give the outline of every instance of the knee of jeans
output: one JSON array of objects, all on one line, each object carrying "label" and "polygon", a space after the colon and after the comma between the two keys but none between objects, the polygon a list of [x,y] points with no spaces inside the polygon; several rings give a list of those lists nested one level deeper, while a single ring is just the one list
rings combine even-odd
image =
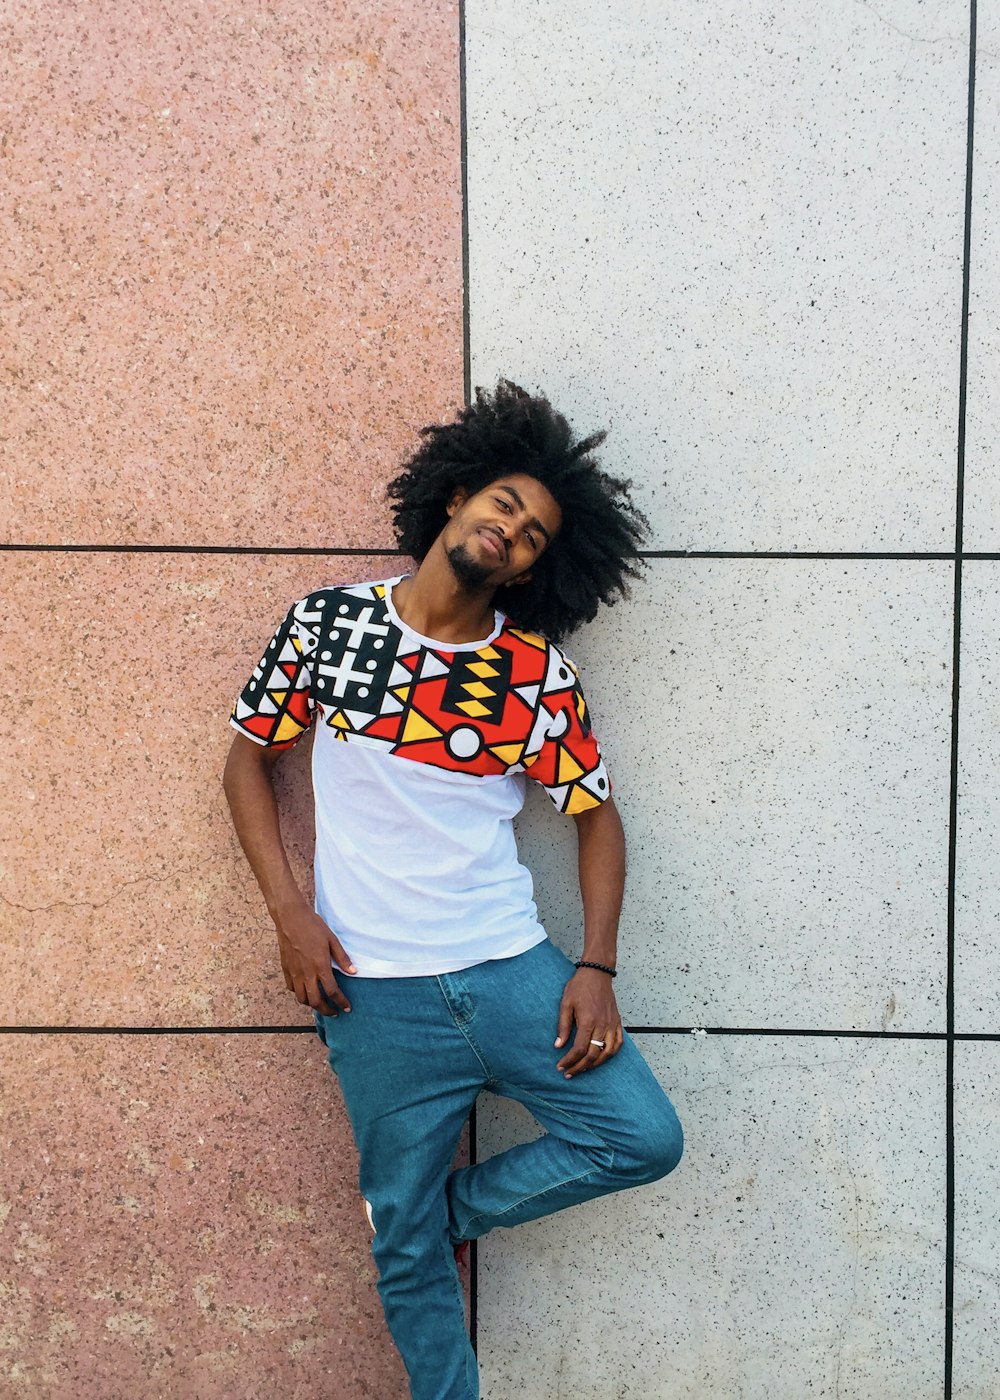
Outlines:
[{"label": "knee of jeans", "polygon": [[627,1144],[615,1153],[616,1170],[631,1184],[640,1185],[652,1183],[670,1174],[680,1162],[683,1152],[683,1132],[676,1114],[668,1102],[662,1112],[636,1125],[636,1130]]}]

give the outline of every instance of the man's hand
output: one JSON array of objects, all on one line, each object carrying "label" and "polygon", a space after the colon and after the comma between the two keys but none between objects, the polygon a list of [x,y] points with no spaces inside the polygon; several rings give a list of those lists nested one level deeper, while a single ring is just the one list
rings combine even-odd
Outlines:
[{"label": "man's hand", "polygon": [[286,986],[294,993],[298,1001],[325,1015],[336,1016],[339,1010],[349,1012],[352,1008],[333,975],[332,963],[349,975],[356,973],[356,969],[342,945],[321,917],[304,904],[292,913],[284,913],[276,918],[281,964]]},{"label": "man's hand", "polygon": [[[576,1035],[572,1046],[556,1066],[567,1079],[603,1063],[617,1053],[623,1042],[623,1031],[610,976],[595,969],[580,968],[567,984],[561,1001],[556,1048],[560,1048],[567,1043],[574,1022],[576,1026]],[[603,1042],[603,1048],[595,1042]]]}]

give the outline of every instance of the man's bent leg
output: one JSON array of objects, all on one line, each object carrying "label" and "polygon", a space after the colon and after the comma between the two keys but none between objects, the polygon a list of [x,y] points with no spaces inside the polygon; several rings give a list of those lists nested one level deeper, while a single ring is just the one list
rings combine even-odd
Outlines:
[{"label": "man's bent leg", "polygon": [[448,1182],[449,1226],[454,1240],[477,1238],[497,1226],[512,1226],[611,1192],[657,1180],[673,1170],[681,1158],[683,1139],[677,1113],[629,1037],[617,1055],[601,1066],[567,1080],[555,1067],[565,1050],[554,1049],[560,997],[573,967],[548,941],[515,958],[481,965],[464,973],[477,1013],[470,1029],[491,1073],[490,1088],[525,1105],[547,1131],[544,1136],[453,1173]]},{"label": "man's bent leg", "polygon": [[359,1185],[362,1195],[370,1202],[375,1230],[373,1249],[387,1323],[409,1373],[413,1400],[476,1400],[479,1394],[477,1364],[466,1332],[464,1302],[449,1235],[445,1185],[462,1127],[485,1077],[481,1065],[453,1021],[435,978],[351,979],[347,990],[353,1010],[333,1018],[317,1017],[318,1027],[341,1085],[360,1155]]}]

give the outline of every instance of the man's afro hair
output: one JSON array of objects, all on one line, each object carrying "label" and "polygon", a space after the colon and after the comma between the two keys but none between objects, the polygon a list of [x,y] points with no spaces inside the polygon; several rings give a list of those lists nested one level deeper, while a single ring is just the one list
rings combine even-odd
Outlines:
[{"label": "man's afro hair", "polygon": [[639,576],[641,564],[638,548],[648,529],[648,521],[629,496],[631,483],[605,474],[592,454],[606,437],[599,431],[576,443],[566,419],[542,396],[532,396],[511,381],[501,380],[494,394],[477,387],[474,404],[462,410],[455,421],[422,429],[423,444],[388,487],[397,542],[403,551],[421,562],[447,522],[447,505],[459,487],[473,495],[501,477],[523,472],[542,482],[562,509],[561,531],[533,567],[529,583],[499,588],[495,603],[517,625],[559,641],[596,614],[600,603],[610,604],[628,593],[628,580]]}]

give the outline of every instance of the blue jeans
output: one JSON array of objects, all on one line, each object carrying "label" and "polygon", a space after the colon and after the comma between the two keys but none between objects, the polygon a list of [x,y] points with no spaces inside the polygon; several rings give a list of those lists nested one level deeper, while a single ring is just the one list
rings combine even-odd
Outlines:
[{"label": "blue jeans", "polygon": [[[682,1134],[674,1109],[631,1040],[604,1065],[566,1081],[555,1065],[564,1052],[554,1049],[559,1002],[574,965],[547,940],[521,955],[438,976],[385,979],[338,977],[353,1008],[350,1014],[315,1018],[332,1067],[339,1079],[360,1155],[359,1191],[371,1204],[376,1231],[373,1248],[386,1320],[409,1373],[413,1400],[477,1400],[479,1389],[476,1363],[466,1330],[463,1298],[453,1254],[455,1243],[476,1238],[499,1226],[513,1226],[622,1188],[651,1182],[669,1173],[681,1158]],[[540,1138],[454,1172],[450,1170],[461,1130],[479,1093],[486,1089],[521,1102],[547,1131]]]}]

